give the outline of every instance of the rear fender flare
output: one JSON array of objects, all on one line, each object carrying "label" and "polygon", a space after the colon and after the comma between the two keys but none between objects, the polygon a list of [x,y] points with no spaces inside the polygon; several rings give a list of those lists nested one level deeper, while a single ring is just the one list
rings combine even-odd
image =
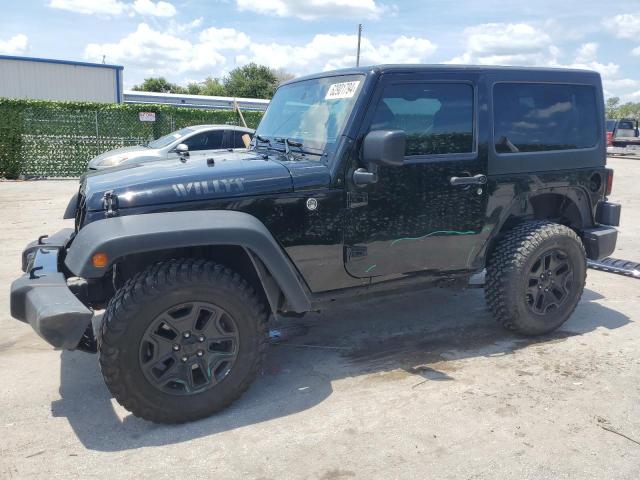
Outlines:
[{"label": "rear fender flare", "polygon": [[512,199],[507,208],[502,211],[487,241],[479,252],[476,258],[482,258],[482,265],[485,265],[489,254],[495,243],[496,239],[510,217],[524,217],[529,213],[531,202],[537,197],[548,194],[554,194],[564,197],[576,205],[580,219],[583,228],[593,225],[593,214],[591,206],[589,202],[589,195],[583,188],[574,186],[567,186],[565,187],[542,188],[531,191],[523,192],[517,195]]}]

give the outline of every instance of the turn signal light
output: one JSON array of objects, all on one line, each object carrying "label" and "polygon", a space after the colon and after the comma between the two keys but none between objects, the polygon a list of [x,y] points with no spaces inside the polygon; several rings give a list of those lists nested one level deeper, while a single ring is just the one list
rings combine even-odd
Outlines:
[{"label": "turn signal light", "polygon": [[95,268],[103,268],[107,266],[108,264],[108,257],[106,253],[99,252],[99,253],[94,254],[92,258],[92,263]]},{"label": "turn signal light", "polygon": [[613,183],[614,171],[611,169],[607,169],[607,174],[608,172],[607,179],[606,188],[605,192],[605,196],[609,196],[610,195],[612,191]]}]

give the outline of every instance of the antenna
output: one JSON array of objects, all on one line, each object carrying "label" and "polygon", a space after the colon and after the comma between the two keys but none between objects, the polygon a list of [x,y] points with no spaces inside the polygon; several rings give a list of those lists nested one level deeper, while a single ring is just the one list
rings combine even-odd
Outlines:
[{"label": "antenna", "polygon": [[361,39],[361,37],[363,28],[363,24],[359,24],[358,27],[357,51],[356,60],[356,66],[359,66],[360,62]]}]

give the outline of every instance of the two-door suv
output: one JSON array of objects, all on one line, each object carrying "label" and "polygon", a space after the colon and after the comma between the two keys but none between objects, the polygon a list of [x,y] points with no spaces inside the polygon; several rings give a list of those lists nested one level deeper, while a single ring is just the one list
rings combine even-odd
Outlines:
[{"label": "two-door suv", "polygon": [[75,226],[32,242],[23,252],[23,274],[11,287],[11,315],[30,324],[44,340],[58,348],[97,351],[106,384],[118,402],[138,416],[157,422],[183,422],[205,417],[229,405],[245,391],[260,370],[266,343],[267,323],[270,316],[295,317],[336,299],[358,299],[361,295],[438,284],[464,285],[471,275],[486,270],[486,298],[490,311],[501,325],[525,335],[543,334],[563,324],[577,306],[585,283],[587,258],[600,259],[613,253],[621,206],[607,201],[614,173],[607,168],[603,93],[598,73],[577,70],[404,65],[348,69],[295,79],[278,88],[247,152],[225,152],[206,158],[190,158],[186,151],[180,159],[114,168],[85,175],[64,216],[75,219]]}]

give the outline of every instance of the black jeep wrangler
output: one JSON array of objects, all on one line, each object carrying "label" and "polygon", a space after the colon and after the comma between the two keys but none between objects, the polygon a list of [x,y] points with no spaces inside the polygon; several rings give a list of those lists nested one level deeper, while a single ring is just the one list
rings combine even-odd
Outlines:
[{"label": "black jeep wrangler", "polygon": [[56,348],[99,351],[102,374],[115,399],[136,415],[156,422],[181,423],[213,414],[239,397],[260,371],[270,316],[298,316],[339,298],[356,298],[368,292],[466,283],[471,276],[486,269],[486,298],[491,313],[503,326],[528,336],[552,331],[568,319],[578,303],[585,283],[587,258],[600,259],[614,252],[621,206],[606,201],[614,173],[607,168],[603,94],[599,75],[591,71],[450,66],[382,66],[327,72],[290,81],[279,88],[257,130],[251,150],[190,159],[185,145],[179,146],[180,159],[119,167],[85,175],[64,216],[75,219],[75,226],[29,244],[22,255],[24,274],[11,287],[11,312]]}]

